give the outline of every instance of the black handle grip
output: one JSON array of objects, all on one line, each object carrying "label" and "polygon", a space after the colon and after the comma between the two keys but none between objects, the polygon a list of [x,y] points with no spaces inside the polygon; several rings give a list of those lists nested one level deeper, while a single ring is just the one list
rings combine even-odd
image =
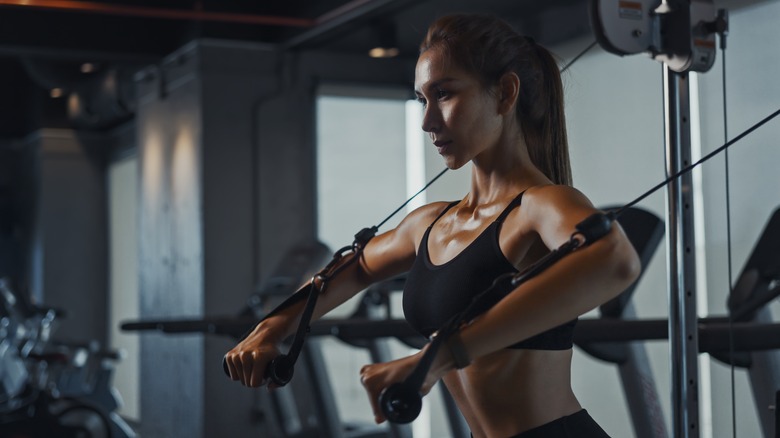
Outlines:
[{"label": "black handle grip", "polygon": [[[284,386],[288,384],[292,378],[294,373],[294,362],[286,355],[280,355],[270,361],[265,370],[264,376],[280,386]],[[222,364],[224,373],[228,376],[230,376],[229,370],[225,356],[223,358]]]},{"label": "black handle grip", "polygon": [[222,364],[223,368],[223,371],[226,376],[230,377],[230,375],[229,368],[227,363],[226,356],[223,356]]},{"label": "black handle grip", "polygon": [[419,391],[411,385],[404,383],[396,383],[383,390],[379,399],[381,409],[386,419],[391,422],[404,424],[409,423],[416,419],[421,411],[422,405],[422,396]]},{"label": "black handle grip", "polygon": [[269,379],[279,386],[285,386],[290,382],[293,376],[295,362],[287,355],[282,354],[273,359],[267,366],[265,372],[265,377]]}]

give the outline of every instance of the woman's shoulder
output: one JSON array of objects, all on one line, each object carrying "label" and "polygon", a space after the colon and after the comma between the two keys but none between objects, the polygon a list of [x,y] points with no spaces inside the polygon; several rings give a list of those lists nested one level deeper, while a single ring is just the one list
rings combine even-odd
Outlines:
[{"label": "woman's shoulder", "polygon": [[523,196],[523,204],[530,209],[542,209],[544,210],[551,209],[586,208],[590,209],[594,207],[588,198],[579,190],[569,185],[551,184],[544,184],[531,187],[526,190]]},{"label": "woman's shoulder", "polygon": [[425,231],[451,203],[449,202],[434,202],[422,206],[415,209],[406,215],[396,227],[387,234],[394,236],[395,241],[402,242],[408,242],[412,244],[411,248],[416,248],[420,241]]},{"label": "woman's shoulder", "polygon": [[453,202],[433,202],[419,207],[408,213],[395,229],[396,233],[408,233],[415,236],[415,241],[426,228],[432,224],[439,216]]},{"label": "woman's shoulder", "polygon": [[533,187],[529,189],[523,199],[523,206],[522,217],[518,220],[526,230],[532,230],[541,236],[548,248],[556,247],[569,238],[578,223],[598,211],[587,197],[579,190],[571,186],[550,184],[542,186]]},{"label": "woman's shoulder", "polygon": [[415,209],[406,216],[403,222],[411,223],[417,225],[423,225],[426,227],[430,224],[451,205],[457,201],[440,201],[429,203]]},{"label": "woman's shoulder", "polygon": [[522,207],[514,218],[508,218],[516,221],[518,227],[539,232],[560,227],[567,229],[578,222],[596,211],[590,200],[580,191],[572,186],[564,185],[546,184],[528,188],[523,195]]}]

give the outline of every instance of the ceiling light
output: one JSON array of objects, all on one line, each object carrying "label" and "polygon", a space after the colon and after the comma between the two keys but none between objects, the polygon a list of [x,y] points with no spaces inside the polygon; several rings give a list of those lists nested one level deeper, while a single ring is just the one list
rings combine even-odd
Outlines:
[{"label": "ceiling light", "polygon": [[59,88],[52,88],[50,91],[50,97],[55,98],[59,98],[63,96],[65,94],[64,93],[63,89]]},{"label": "ceiling light", "polygon": [[95,64],[91,63],[83,63],[80,69],[82,73],[86,74],[94,72],[96,68]]},{"label": "ceiling light", "polygon": [[400,52],[397,37],[397,29],[392,21],[374,21],[370,28],[371,39],[373,48],[369,50],[368,55],[373,58],[390,58],[398,56]]},{"label": "ceiling light", "polygon": [[391,58],[399,55],[399,49],[395,47],[386,48],[384,47],[373,47],[369,52],[369,56],[373,58]]}]

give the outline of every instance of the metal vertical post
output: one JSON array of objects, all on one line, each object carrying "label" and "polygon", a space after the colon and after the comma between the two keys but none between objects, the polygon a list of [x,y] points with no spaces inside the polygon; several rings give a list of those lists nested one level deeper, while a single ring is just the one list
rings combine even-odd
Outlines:
[{"label": "metal vertical post", "polygon": [[[689,172],[669,183],[667,190],[667,236],[669,288],[669,337],[671,369],[672,423],[673,436],[677,438],[699,437],[698,374],[698,338],[696,304],[692,177]],[[665,131],[667,171],[670,176],[691,163],[690,105],[688,73],[676,73],[664,63],[665,118],[666,122]]]}]

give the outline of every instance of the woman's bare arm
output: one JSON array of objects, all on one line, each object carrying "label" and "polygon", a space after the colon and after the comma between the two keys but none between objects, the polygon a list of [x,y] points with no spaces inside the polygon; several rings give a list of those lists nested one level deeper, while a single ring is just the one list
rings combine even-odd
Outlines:
[{"label": "woman's bare arm", "polygon": [[[574,319],[618,295],[638,277],[640,266],[637,254],[618,224],[613,222],[611,231],[599,240],[568,255],[535,277],[522,284],[496,305],[461,330],[459,335],[469,357],[473,359],[499,350]],[[568,241],[578,223],[597,211],[583,195],[571,187],[561,186],[546,186],[528,190],[523,199],[523,208],[518,210],[517,225],[526,228],[526,232],[536,233],[548,248],[554,249]],[[448,354],[440,354],[434,367],[443,370],[451,367]]]},{"label": "woman's bare arm", "polygon": [[[404,272],[410,267],[415,257],[416,247],[422,232],[438,213],[447,204],[437,203],[422,207],[409,214],[396,228],[373,238],[366,246],[358,261],[351,264],[328,282],[325,292],[319,297],[315,307],[312,320],[316,320],[340,305],[371,284]],[[226,354],[226,360],[231,379],[240,381],[247,386],[260,386],[266,383],[264,376],[266,366],[273,358],[279,355],[278,345],[285,339],[294,333],[299,323],[305,302],[301,301],[260,322],[249,335]],[[353,255],[347,255],[340,263],[346,263]]]}]

